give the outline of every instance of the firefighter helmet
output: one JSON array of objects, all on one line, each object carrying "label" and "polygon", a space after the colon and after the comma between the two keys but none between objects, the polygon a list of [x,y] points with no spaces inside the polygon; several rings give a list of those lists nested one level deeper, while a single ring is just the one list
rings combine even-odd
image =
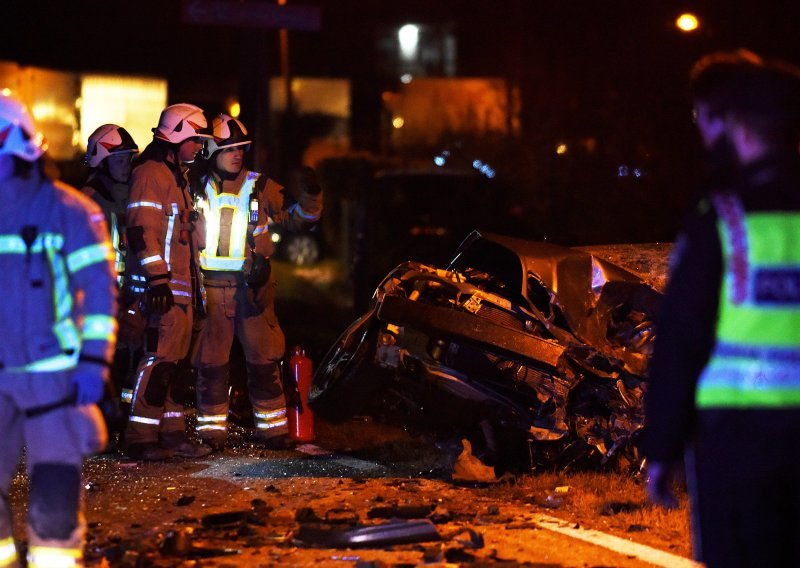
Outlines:
[{"label": "firefighter helmet", "polygon": [[208,146],[209,155],[212,155],[220,149],[251,144],[251,140],[248,134],[247,130],[242,122],[226,114],[221,114],[213,119],[213,139],[209,141]]},{"label": "firefighter helmet", "polygon": [[46,151],[47,145],[42,134],[38,132],[33,120],[26,107],[18,100],[12,96],[3,94],[0,98],[0,155],[13,155],[29,162],[35,162]]},{"label": "firefighter helmet", "polygon": [[99,167],[103,160],[110,155],[129,153],[138,153],[139,149],[132,137],[124,128],[113,124],[106,124],[97,128],[90,136],[88,142],[87,152],[84,159],[84,163],[88,166],[94,168]]},{"label": "firefighter helmet", "polygon": [[152,129],[154,133],[154,139],[160,139],[177,145],[190,138],[195,137],[210,139],[212,137],[207,120],[202,109],[194,105],[186,103],[179,103],[165,108],[160,115],[158,126]]}]

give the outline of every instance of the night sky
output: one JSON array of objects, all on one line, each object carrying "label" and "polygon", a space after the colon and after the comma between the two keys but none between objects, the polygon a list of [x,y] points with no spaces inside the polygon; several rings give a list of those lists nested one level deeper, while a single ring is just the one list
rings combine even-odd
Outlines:
[{"label": "night sky", "polygon": [[[605,201],[630,218],[643,218],[657,211],[664,223],[645,223],[618,238],[667,239],[676,226],[671,222],[689,202],[698,165],[699,149],[688,117],[687,74],[692,62],[707,51],[746,47],[763,54],[800,62],[800,3],[714,0],[677,2],[631,0],[571,1],[508,0],[504,2],[421,0],[317,0],[323,14],[321,31],[292,33],[292,66],[294,75],[345,77],[372,88],[353,99],[353,115],[359,115],[359,104],[369,105],[369,96],[397,87],[397,77],[387,75],[380,66],[376,49],[378,32],[407,23],[452,25],[458,41],[458,74],[462,76],[502,76],[522,90],[522,138],[516,145],[527,148],[527,158],[518,156],[509,171],[531,168],[541,203],[553,204],[549,211],[595,208],[595,200]],[[140,0],[136,2],[14,1],[3,3],[6,14],[0,59],[45,67],[77,71],[137,73],[166,76],[170,82],[170,101],[189,100],[213,111],[239,89],[242,68],[254,61],[242,55],[242,45],[259,45],[259,66],[278,75],[277,31],[248,32],[226,27],[187,25],[180,22],[180,2],[173,0]],[[538,155],[558,140],[585,137],[601,140],[601,157],[565,168]],[[640,186],[621,189],[605,176],[618,163],[633,163],[639,160],[652,177]],[[698,14],[702,28],[694,34],[682,34],[674,27],[674,19],[684,10]],[[370,139],[354,132],[354,142],[370,146]],[[586,238],[599,241],[610,235],[602,232]]]}]

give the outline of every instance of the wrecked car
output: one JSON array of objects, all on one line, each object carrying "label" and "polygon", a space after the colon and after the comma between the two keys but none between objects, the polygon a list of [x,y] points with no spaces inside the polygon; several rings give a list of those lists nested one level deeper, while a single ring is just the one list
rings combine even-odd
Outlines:
[{"label": "wrecked car", "polygon": [[530,469],[547,465],[563,469],[588,466],[634,468],[641,464],[636,443],[644,422],[643,398],[647,365],[655,336],[655,313],[660,293],[639,276],[585,251],[474,231],[463,241],[447,267],[441,268],[410,261],[394,268],[376,289],[370,309],[348,327],[318,365],[308,400],[315,413],[330,420],[343,420],[360,413],[383,413],[390,407],[402,410],[401,416],[443,434],[469,438],[481,460],[502,470]]}]

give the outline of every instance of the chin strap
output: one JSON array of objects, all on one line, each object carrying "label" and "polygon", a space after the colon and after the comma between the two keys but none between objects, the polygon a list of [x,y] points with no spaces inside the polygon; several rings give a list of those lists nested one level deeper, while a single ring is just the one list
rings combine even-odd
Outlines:
[{"label": "chin strap", "polygon": [[231,181],[237,178],[241,171],[234,173],[229,172],[213,167],[213,172],[223,181]]}]

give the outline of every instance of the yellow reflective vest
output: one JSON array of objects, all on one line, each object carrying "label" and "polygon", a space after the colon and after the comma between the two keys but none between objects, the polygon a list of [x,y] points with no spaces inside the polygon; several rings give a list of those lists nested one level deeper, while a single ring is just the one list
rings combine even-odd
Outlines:
[{"label": "yellow reflective vest", "polygon": [[800,212],[786,211],[745,211],[738,197],[726,194],[714,196],[713,201],[719,219],[718,226],[722,247],[724,272],[721,286],[716,333],[716,343],[710,359],[700,377],[696,393],[696,406],[701,409],[716,408],[780,408],[800,406]]},{"label": "yellow reflective vest", "polygon": [[205,197],[198,199],[198,208],[203,212],[206,223],[206,248],[200,253],[200,265],[203,270],[230,271],[242,271],[246,260],[248,229],[252,224],[253,228],[256,223],[250,223],[250,203],[259,174],[255,172],[246,172],[243,182],[236,193],[218,192],[212,179],[206,180]]}]

